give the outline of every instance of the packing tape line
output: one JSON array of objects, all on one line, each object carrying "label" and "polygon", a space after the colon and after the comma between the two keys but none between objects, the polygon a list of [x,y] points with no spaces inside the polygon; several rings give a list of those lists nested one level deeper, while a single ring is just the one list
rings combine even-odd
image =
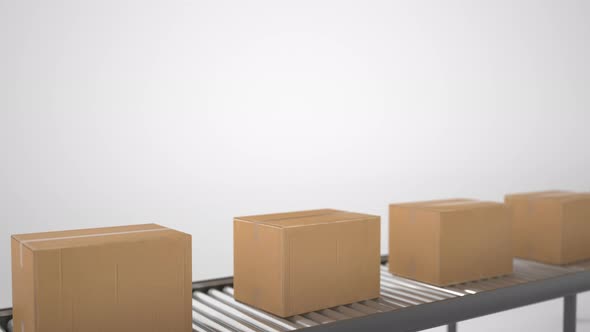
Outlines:
[{"label": "packing tape line", "polygon": [[464,201],[458,200],[460,201],[443,202],[435,203],[428,204],[427,206],[446,206],[461,205],[465,205],[481,203],[488,203],[484,201],[474,200],[462,200]]},{"label": "packing tape line", "polygon": [[163,227],[161,228],[150,229],[144,230],[128,231],[108,233],[104,233],[83,235],[72,236],[49,238],[37,239],[21,241],[19,246],[20,252],[20,267],[23,268],[23,247],[25,243],[29,243],[46,241],[71,239],[95,237],[116,235],[120,235],[149,232],[171,230],[168,228]]}]

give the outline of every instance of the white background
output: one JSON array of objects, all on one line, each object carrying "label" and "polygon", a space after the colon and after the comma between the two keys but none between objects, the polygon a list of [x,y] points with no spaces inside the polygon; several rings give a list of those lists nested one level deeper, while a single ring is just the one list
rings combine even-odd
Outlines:
[{"label": "white background", "polygon": [[237,1],[158,1],[0,0],[0,307],[11,305],[9,234],[136,223],[155,222],[193,234],[193,279],[198,280],[232,274],[232,216],[327,207],[382,215],[382,252],[387,253],[387,204],[396,201],[457,197],[499,200],[508,192],[548,189],[590,190],[590,2],[581,0],[527,1],[360,1]]}]

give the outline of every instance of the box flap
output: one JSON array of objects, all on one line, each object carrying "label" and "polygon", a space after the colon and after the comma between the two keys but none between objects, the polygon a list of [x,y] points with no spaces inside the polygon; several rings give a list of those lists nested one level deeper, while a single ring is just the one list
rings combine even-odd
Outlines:
[{"label": "box flap", "polygon": [[525,196],[520,196],[530,202],[540,202],[541,204],[544,202],[549,202],[564,203],[582,200],[586,199],[590,197],[590,193],[569,192],[563,191],[555,191],[553,192],[547,192],[540,194]]},{"label": "box flap", "polygon": [[534,192],[528,193],[524,193],[510,194],[505,196],[505,201],[510,202],[515,200],[536,201],[542,200],[545,201],[551,201],[563,203],[572,202],[581,200],[590,199],[590,193],[586,192],[578,192],[564,191],[554,190],[552,191]]},{"label": "box flap", "polygon": [[465,210],[472,209],[488,207],[495,207],[504,206],[503,203],[487,201],[466,200],[464,201],[450,202],[444,203],[427,205],[422,207],[424,209],[440,212],[455,211]]},{"label": "box flap", "polygon": [[389,205],[392,206],[397,207],[395,206],[404,207],[418,207],[431,205],[449,203],[471,201],[470,199],[460,198],[455,198],[451,199],[447,199],[433,200],[425,201],[413,202],[397,203],[393,203]]},{"label": "box flap", "polygon": [[365,214],[342,211],[330,209],[323,209],[321,210],[316,210],[278,214],[256,216],[240,217],[236,217],[235,220],[255,223],[280,228],[287,228],[313,225],[337,222],[357,221],[357,220],[378,218],[377,216]]},{"label": "box flap", "polygon": [[264,222],[280,220],[285,219],[300,218],[304,217],[317,216],[343,212],[338,210],[332,209],[317,209],[313,210],[309,210],[283,213],[278,213],[259,215],[244,216],[240,217],[235,217],[235,219],[245,221],[257,223],[260,222]]},{"label": "box flap", "polygon": [[439,200],[432,201],[428,201],[409,203],[393,204],[390,206],[396,207],[411,208],[430,211],[436,212],[440,212],[462,210],[491,206],[502,206],[503,203],[460,198],[455,199]]},{"label": "box flap", "polygon": [[562,195],[572,194],[572,192],[560,190],[547,190],[549,191],[528,192],[509,194],[505,195],[505,200],[518,199],[529,199],[537,197],[549,196]]},{"label": "box flap", "polygon": [[139,225],[99,228],[50,232],[13,235],[12,238],[20,243],[21,247],[24,246],[34,251],[43,250],[99,245],[116,242],[140,240],[147,238],[166,236],[176,236],[183,233],[155,224],[144,224]]},{"label": "box flap", "polygon": [[590,199],[590,193],[571,193],[568,195],[561,195],[543,196],[544,199],[546,197],[551,199],[558,200],[563,203],[573,202],[577,201]]}]

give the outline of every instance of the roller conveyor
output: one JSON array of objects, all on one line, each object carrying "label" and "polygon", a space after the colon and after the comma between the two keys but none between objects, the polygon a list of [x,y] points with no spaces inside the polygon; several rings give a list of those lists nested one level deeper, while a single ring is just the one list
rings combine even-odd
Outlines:
[{"label": "roller conveyor", "polygon": [[[514,259],[514,273],[510,275],[454,285],[447,287],[439,287],[395,276],[389,273],[386,264],[381,266],[381,294],[379,298],[317,311],[286,318],[281,318],[234,300],[233,278],[225,278],[193,283],[193,330],[201,332],[278,332],[300,330],[304,329],[308,332],[323,331],[351,331],[360,330],[383,331],[416,331],[448,324],[450,332],[456,330],[456,322],[551,299],[564,297],[564,331],[575,331],[575,294],[590,290],[590,261],[568,266],[555,266],[518,259]],[[0,332],[12,332],[10,309],[0,310]],[[381,260],[386,263],[386,256]]]},{"label": "roller conveyor", "polygon": [[3,332],[8,331],[12,332],[12,309],[8,308],[9,309],[0,309],[0,331]]},{"label": "roller conveyor", "polygon": [[[457,329],[455,322],[560,297],[566,298],[564,309],[568,312],[564,317],[572,317],[575,323],[575,311],[570,310],[575,307],[575,293],[590,290],[590,261],[568,266],[555,266],[519,259],[514,259],[514,273],[510,275],[454,285],[447,287],[439,287],[403,278],[390,274],[385,263],[381,268],[381,298],[322,310],[284,319],[256,309],[236,301],[233,297],[232,279],[228,278],[201,283],[195,283],[194,299],[216,310],[221,316],[212,318],[217,324],[234,326],[234,331],[286,331],[305,329],[307,331],[347,331],[362,330],[403,331],[416,331],[447,324],[450,330]],[[245,324],[249,329],[241,329],[235,323],[245,319],[241,315],[249,316],[257,323]],[[564,330],[570,332],[572,324],[564,319]]]}]

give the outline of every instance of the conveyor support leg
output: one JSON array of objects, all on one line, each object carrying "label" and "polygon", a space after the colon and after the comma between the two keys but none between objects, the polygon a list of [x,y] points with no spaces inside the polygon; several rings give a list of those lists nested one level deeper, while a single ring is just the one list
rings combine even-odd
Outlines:
[{"label": "conveyor support leg", "polygon": [[457,332],[457,323],[451,323],[447,325],[447,331],[450,332]]},{"label": "conveyor support leg", "polygon": [[571,295],[564,296],[564,301],[563,324],[563,332],[576,332],[576,305],[577,297],[576,293]]}]

